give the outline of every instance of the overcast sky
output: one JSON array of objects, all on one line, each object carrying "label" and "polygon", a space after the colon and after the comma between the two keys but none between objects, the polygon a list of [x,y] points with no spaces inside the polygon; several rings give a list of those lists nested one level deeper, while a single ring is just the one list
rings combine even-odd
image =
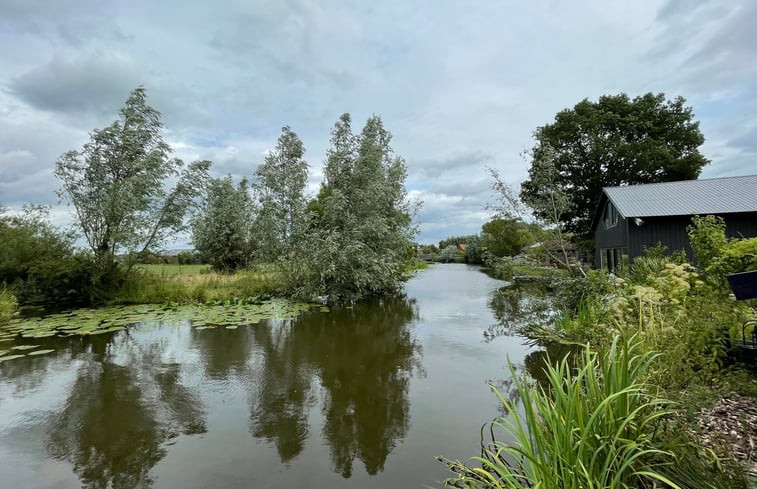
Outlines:
[{"label": "overcast sky", "polygon": [[[84,0],[0,0],[0,173],[0,203],[16,208],[25,202],[57,204],[54,164],[59,154],[84,145],[91,130],[111,123],[134,86],[145,85],[149,104],[162,112],[167,140],[181,159],[212,159],[215,175],[249,176],[275,142],[283,125],[289,125],[303,139],[311,169],[311,192],[316,192],[331,127],[341,113],[350,112],[357,132],[370,114],[379,114],[394,136],[393,147],[408,162],[408,190],[425,202],[418,218],[421,242],[435,242],[444,237],[479,232],[488,215],[483,206],[490,198],[487,166],[495,168],[514,186],[526,177],[528,165],[520,153],[533,145],[532,130],[553,120],[555,113],[584,99],[622,92],[634,96],[651,91],[688,99],[707,141],[701,150],[712,161],[701,177],[757,174],[757,2],[750,0],[693,1],[675,0],[664,2],[511,0],[416,2],[403,0],[353,1],[290,0],[218,2],[186,0],[180,2]],[[64,222],[68,209],[54,207],[55,222]]]}]

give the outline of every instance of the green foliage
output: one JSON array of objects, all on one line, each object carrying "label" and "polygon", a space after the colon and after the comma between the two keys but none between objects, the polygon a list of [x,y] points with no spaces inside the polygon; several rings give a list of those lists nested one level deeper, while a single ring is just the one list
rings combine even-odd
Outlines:
[{"label": "green foliage", "polygon": [[[544,197],[554,193],[552,189],[543,187],[539,181],[544,173],[554,171],[558,188],[562,189],[567,200],[566,210],[559,219],[567,231],[573,231],[580,238],[589,235],[591,222],[604,186],[611,186],[695,179],[708,161],[697,149],[705,141],[690,107],[686,107],[682,97],[666,101],[665,95],[648,93],[631,99],[625,94],[602,96],[596,103],[586,99],[556,115],[554,122],[537,128],[535,132],[536,144],[531,152],[532,162],[528,179],[523,182],[521,196],[524,202],[532,207],[540,219],[552,217],[552,205],[543,206]],[[545,153],[553,153],[553,166],[544,167]]]},{"label": "green foliage", "polygon": [[[64,183],[59,195],[74,206],[79,226],[94,256],[99,269],[104,273],[111,273],[116,267],[116,255],[121,252],[138,253],[150,250],[160,245],[167,236],[183,228],[185,213],[203,189],[210,163],[206,161],[197,161],[184,168],[182,160],[170,158],[171,148],[163,140],[160,113],[147,105],[145,89],[140,87],[134,90],[119,113],[119,119],[104,129],[96,129],[91,133],[89,142],[79,151],[70,151],[62,155],[56,163],[55,175]],[[176,180],[176,185],[169,189],[167,182]]]},{"label": "green foliage", "polygon": [[117,294],[109,302],[113,304],[150,304],[174,303],[179,304],[224,302],[232,299],[241,300],[251,297],[280,293],[282,287],[280,274],[269,267],[259,266],[229,274],[227,273],[206,272],[207,266],[147,265],[136,268],[127,278]]},{"label": "green foliage", "polygon": [[727,287],[725,276],[729,274],[753,270],[757,270],[757,238],[734,239],[727,239],[725,232],[725,222],[721,217],[710,215],[702,217],[698,216],[692,217],[692,223],[687,229],[690,241],[698,266],[706,271],[706,275],[713,283],[723,287]]},{"label": "green foliage", "polygon": [[453,236],[439,241],[438,249],[441,250],[449,246],[453,246],[457,247],[461,244],[468,244],[469,241],[473,240],[478,239],[478,235],[467,235],[463,236]]},{"label": "green foliage", "polygon": [[344,114],[335,125],[324,169],[325,179],[316,201],[307,205],[311,211],[309,221],[301,238],[294,241],[288,255],[281,263],[287,290],[299,297],[327,296],[333,299],[352,299],[396,290],[401,282],[405,265],[413,256],[412,239],[416,231],[411,225],[411,206],[407,199],[405,187],[406,172],[404,160],[395,155],[390,145],[391,135],[384,128],[380,118],[376,116],[369,118],[361,134],[352,134],[350,114]]},{"label": "green foliage", "polygon": [[706,268],[709,273],[713,273],[723,278],[726,274],[757,270],[757,238],[749,238],[747,239],[735,239],[731,240],[721,249],[719,254],[712,260],[710,266]]},{"label": "green foliage", "polygon": [[494,255],[499,257],[516,255],[526,246],[535,241],[530,225],[525,223],[520,218],[495,218],[482,225],[482,236],[481,241],[482,247]]},{"label": "green foliage", "polygon": [[492,423],[492,433],[499,432],[513,441],[509,443],[494,440],[489,446],[483,447],[482,456],[474,458],[482,467],[470,467],[460,462],[441,459],[457,476],[444,482],[449,486],[468,488],[520,488],[539,487],[544,489],[587,488],[627,488],[660,486],[679,487],[661,473],[660,469],[674,461],[671,455],[660,449],[655,427],[659,419],[667,414],[667,402],[646,393],[645,375],[655,356],[643,350],[639,342],[632,338],[629,342],[621,341],[616,337],[605,354],[598,354],[586,346],[575,371],[568,358],[564,358],[556,365],[546,361],[547,388],[530,385],[519,378],[511,366],[511,372],[523,407],[522,411],[497,392],[508,414]]},{"label": "green foliage", "polygon": [[479,264],[483,263],[483,252],[484,250],[481,244],[481,240],[479,236],[474,235],[465,243],[466,245],[464,255],[465,262],[469,264]]},{"label": "green foliage", "polygon": [[722,217],[712,215],[708,215],[703,217],[697,216],[693,216],[691,224],[687,228],[687,232],[697,265],[703,269],[709,267],[715,257],[719,255],[728,242],[725,232],[725,223]]},{"label": "green foliage", "polygon": [[274,150],[266,156],[264,161],[255,171],[254,187],[260,206],[255,225],[256,232],[259,243],[259,259],[271,262],[286,254],[291,243],[303,230],[306,207],[304,192],[307,182],[308,165],[303,159],[304,147],[298,135],[285,126]]},{"label": "green foliage", "polygon": [[598,272],[589,275],[590,285],[583,290],[583,298],[577,307],[564,311],[555,325],[557,337],[574,341],[591,341],[595,344],[607,345],[616,334],[634,334],[647,351],[657,351],[661,353],[651,370],[656,383],[664,388],[684,388],[692,383],[710,381],[721,369],[725,361],[726,351],[722,340],[727,336],[730,329],[736,329],[747,318],[748,308],[730,297],[727,288],[707,280],[687,263],[681,263],[681,256],[664,256],[658,247],[648,256],[636,258],[628,273],[621,278],[597,280]]},{"label": "green foliage", "polygon": [[452,262],[457,260],[458,256],[462,257],[462,253],[457,246],[453,245],[448,245],[440,251],[439,258],[440,261],[446,263]]},{"label": "green foliage", "polygon": [[4,251],[0,255],[0,282],[5,282],[21,304],[29,304],[51,306],[61,306],[86,304],[99,299],[112,289],[93,270],[91,259],[85,255],[73,252],[73,237],[60,232],[51,226],[47,220],[48,208],[35,206],[27,206],[22,214],[13,216],[0,213],[0,241]]},{"label": "green foliage", "polygon": [[626,276],[635,283],[640,284],[649,284],[664,271],[669,264],[682,265],[687,264],[688,260],[685,253],[679,250],[671,254],[667,254],[667,247],[659,243],[655,247],[644,247],[644,255],[635,258],[630,268],[630,273]]},{"label": "green foliage", "polygon": [[179,264],[183,265],[200,264],[202,260],[199,252],[195,251],[194,252],[188,251],[183,251],[178,253],[177,258]]},{"label": "green foliage", "polygon": [[6,324],[13,316],[16,312],[18,304],[15,297],[7,288],[4,284],[0,288],[0,325]]},{"label": "green foliage", "polygon": [[248,266],[252,261],[255,248],[253,237],[254,210],[252,201],[248,192],[248,182],[243,179],[235,188],[230,176],[220,179],[213,179],[209,183],[204,201],[201,209],[192,221],[192,240],[204,263],[211,264],[214,269],[229,272]]}]

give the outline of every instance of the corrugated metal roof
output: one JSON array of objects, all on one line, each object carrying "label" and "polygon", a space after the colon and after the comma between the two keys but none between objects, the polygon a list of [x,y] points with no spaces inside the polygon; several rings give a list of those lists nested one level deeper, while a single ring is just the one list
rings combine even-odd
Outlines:
[{"label": "corrugated metal roof", "polygon": [[605,193],[624,218],[705,214],[720,214],[744,212],[757,212],[757,175],[646,184],[603,188]]}]

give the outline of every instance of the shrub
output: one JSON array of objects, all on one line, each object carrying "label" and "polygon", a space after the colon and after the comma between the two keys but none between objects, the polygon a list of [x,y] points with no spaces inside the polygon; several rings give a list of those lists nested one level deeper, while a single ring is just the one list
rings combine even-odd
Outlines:
[{"label": "shrub", "polygon": [[687,231],[697,265],[703,269],[709,266],[713,259],[719,254],[721,249],[726,245],[728,241],[725,234],[725,223],[722,217],[708,215],[703,217],[695,216],[692,219],[692,224],[687,227]]},{"label": "shrub", "polygon": [[751,238],[747,239],[737,239],[729,241],[711,261],[707,268],[707,272],[718,277],[723,277],[728,274],[740,272],[757,270],[757,238]]},{"label": "shrub", "polygon": [[92,272],[92,261],[89,256],[73,252],[73,237],[54,228],[47,221],[47,207],[27,206],[22,214],[14,216],[0,215],[0,242],[3,246],[3,252],[0,256],[0,280],[5,282],[21,304],[32,304],[50,306],[62,306],[88,304],[94,292],[100,294],[109,289],[105,284],[111,280],[99,280]]}]

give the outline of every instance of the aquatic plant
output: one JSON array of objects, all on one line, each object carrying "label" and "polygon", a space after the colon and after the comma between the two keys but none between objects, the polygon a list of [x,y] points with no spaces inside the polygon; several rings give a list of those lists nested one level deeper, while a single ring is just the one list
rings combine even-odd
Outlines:
[{"label": "aquatic plant", "polygon": [[[650,353],[640,353],[640,343],[634,337],[627,341],[617,336],[606,353],[600,355],[586,346],[575,370],[566,357],[556,365],[546,364],[547,388],[529,384],[511,369],[523,411],[496,392],[508,415],[491,422],[492,443],[482,447],[482,455],[474,459],[481,467],[470,466],[458,461],[440,458],[457,476],[445,481],[446,486],[465,488],[515,488],[538,487],[543,489],[590,488],[626,488],[659,485],[678,488],[658,469],[674,461],[672,455],[658,448],[655,426],[660,418],[668,413],[667,402],[647,393],[643,379],[655,355]],[[495,441],[495,432],[512,441]]]}]

